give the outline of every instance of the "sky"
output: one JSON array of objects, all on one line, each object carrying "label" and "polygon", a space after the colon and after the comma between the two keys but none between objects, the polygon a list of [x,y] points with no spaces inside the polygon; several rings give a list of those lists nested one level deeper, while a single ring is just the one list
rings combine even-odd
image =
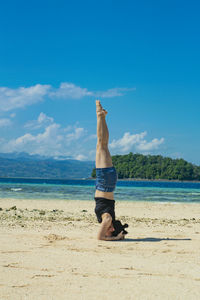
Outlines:
[{"label": "sky", "polygon": [[161,155],[173,158],[181,158],[200,166],[200,17],[200,1],[158,0],[128,0],[124,1],[114,0],[89,1],[39,0],[2,1],[0,12],[0,153],[23,152],[47,156],[72,158],[82,160],[94,160],[96,147],[96,124],[95,99],[100,99],[103,106],[108,112],[107,121],[110,135],[109,146],[112,155],[119,154],[138,153],[154,155]]}]

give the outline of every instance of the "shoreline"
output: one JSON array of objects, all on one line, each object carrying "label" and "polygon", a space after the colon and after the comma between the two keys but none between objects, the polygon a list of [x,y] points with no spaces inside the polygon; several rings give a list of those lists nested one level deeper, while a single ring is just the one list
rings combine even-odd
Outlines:
[{"label": "shoreline", "polygon": [[[0,183],[2,179],[4,181],[9,180],[39,180],[60,181],[70,181],[68,180],[77,181],[95,181],[96,179],[91,177],[85,178],[47,178],[35,177],[33,178],[29,177],[0,177]],[[178,180],[160,179],[150,179],[132,178],[125,178],[121,179],[118,179],[118,181],[135,181],[154,182],[167,182],[184,183],[200,183],[200,181],[194,180]]]},{"label": "shoreline", "polygon": [[[7,197],[3,198],[0,198],[0,202],[1,204],[1,200],[8,201],[16,201],[16,202],[20,201],[24,202],[25,201],[32,202],[30,201],[36,202],[43,201],[47,203],[48,201],[52,202],[55,201],[56,203],[59,202],[68,203],[66,202],[83,203],[81,202],[90,203],[94,203],[94,197],[90,199],[74,199],[50,198],[22,198]],[[191,205],[200,205],[200,200],[198,201],[169,201],[149,200],[146,201],[142,200],[130,200],[122,199],[124,200],[116,199],[115,198],[115,203],[130,203],[130,205],[133,203],[138,204],[136,203],[147,204],[161,204],[159,205],[168,204],[176,205],[181,204],[179,205],[185,204],[190,206]],[[1,210],[1,206],[0,208]]]},{"label": "shoreline", "polygon": [[200,181],[190,180],[192,181],[182,180],[184,181],[179,180],[175,180],[159,179],[139,179],[133,178],[130,178],[126,179],[118,179],[118,181],[138,181],[153,182],[171,182],[186,183],[200,183]]}]

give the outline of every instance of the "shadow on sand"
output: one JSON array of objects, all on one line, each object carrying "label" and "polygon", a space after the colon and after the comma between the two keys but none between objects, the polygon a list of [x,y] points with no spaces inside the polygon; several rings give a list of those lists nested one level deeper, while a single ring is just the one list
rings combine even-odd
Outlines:
[{"label": "shadow on sand", "polygon": [[137,239],[126,238],[123,240],[118,241],[121,242],[154,242],[169,241],[189,241],[192,239],[188,238],[179,239],[173,238],[158,238],[149,237],[145,238]]}]

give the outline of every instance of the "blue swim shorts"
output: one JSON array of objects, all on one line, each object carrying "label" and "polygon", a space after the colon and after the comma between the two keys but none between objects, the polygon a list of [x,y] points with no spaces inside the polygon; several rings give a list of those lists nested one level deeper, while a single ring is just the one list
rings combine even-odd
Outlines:
[{"label": "blue swim shorts", "polygon": [[101,191],[104,192],[113,192],[115,188],[117,180],[117,176],[116,169],[113,167],[109,167],[107,168],[96,168],[96,189]]}]

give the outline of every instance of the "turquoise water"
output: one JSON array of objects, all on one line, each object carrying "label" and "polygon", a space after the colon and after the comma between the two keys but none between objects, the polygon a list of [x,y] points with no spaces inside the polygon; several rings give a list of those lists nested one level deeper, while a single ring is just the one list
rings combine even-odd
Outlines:
[{"label": "turquoise water", "polygon": [[[95,189],[95,182],[92,180],[53,180],[31,179],[0,179],[0,198],[30,199],[46,199],[69,200],[93,200]],[[121,201],[144,201],[167,202],[188,202],[186,203],[200,202],[200,183],[188,182],[172,182],[138,181],[118,181],[117,187],[115,191],[115,199]]]}]

